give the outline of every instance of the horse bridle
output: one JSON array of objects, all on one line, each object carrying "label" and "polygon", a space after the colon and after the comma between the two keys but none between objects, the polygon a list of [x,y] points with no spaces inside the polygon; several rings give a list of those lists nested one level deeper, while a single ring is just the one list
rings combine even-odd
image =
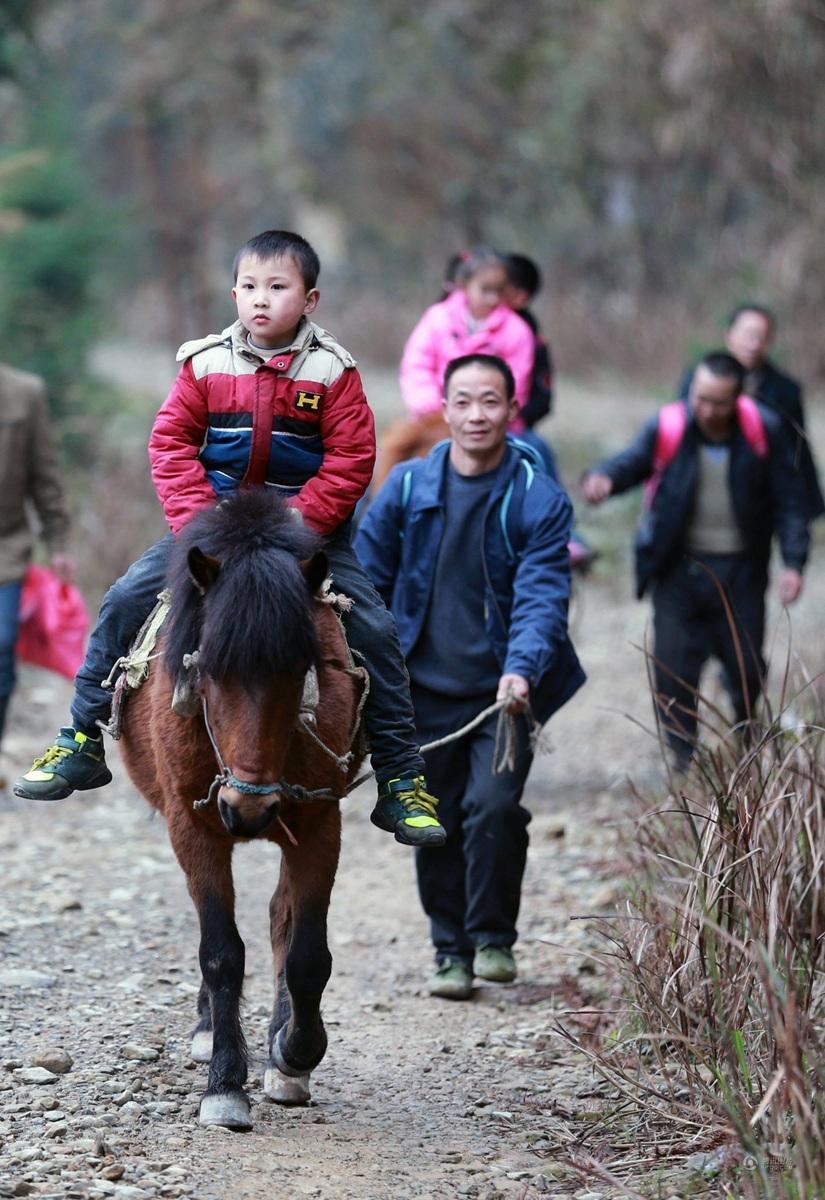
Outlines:
[{"label": "horse bridle", "polygon": [[212,781],[206,796],[192,803],[195,810],[206,807],[215,799],[223,786],[227,786],[244,795],[279,795],[284,799],[297,802],[308,802],[324,800],[336,802],[339,798],[330,788],[310,790],[296,784],[292,784],[282,779],[271,783],[253,784],[238,778],[226,764],[221,754],[209,720],[206,696],[202,691],[201,696],[202,715],[205,728],[219,767],[219,772]]}]

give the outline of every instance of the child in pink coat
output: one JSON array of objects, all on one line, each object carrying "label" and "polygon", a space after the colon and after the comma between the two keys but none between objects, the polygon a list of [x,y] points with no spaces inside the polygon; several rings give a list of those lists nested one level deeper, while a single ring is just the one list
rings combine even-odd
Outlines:
[{"label": "child in pink coat", "polygon": [[[400,382],[403,400],[410,417],[416,419],[427,413],[440,411],[443,403],[443,379],[447,363],[460,356],[473,353],[495,354],[509,364],[515,379],[517,401],[522,408],[528,398],[534,355],[534,337],[524,321],[502,301],[507,278],[503,257],[489,249],[479,248],[462,260],[456,274],[456,287],[444,300],[429,306],[407,340],[401,363]],[[510,426],[515,432],[523,428],[523,422],[519,419]]]}]

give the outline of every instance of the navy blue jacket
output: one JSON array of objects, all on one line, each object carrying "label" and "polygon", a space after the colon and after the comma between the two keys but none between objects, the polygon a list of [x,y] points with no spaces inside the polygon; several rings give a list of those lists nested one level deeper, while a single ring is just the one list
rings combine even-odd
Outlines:
[{"label": "navy blue jacket", "polygon": [[[484,608],[487,632],[502,673],[519,673],[531,683],[531,702],[536,718],[543,723],[576,692],[586,678],[567,634],[570,573],[568,548],[572,508],[564,491],[534,464],[531,452],[509,439],[505,459],[485,512],[482,554],[486,582]],[[445,479],[451,443],[443,441],[425,458],[400,464],[393,469],[361,523],[354,544],[360,560],[395,617],[403,651],[408,655],[421,635],[432,589],[443,522]]]},{"label": "navy blue jacket", "polygon": [[[803,570],[807,557],[809,534],[806,502],[800,475],[794,470],[790,442],[778,415],[759,406],[769,444],[768,456],[760,458],[737,427],[731,442],[729,483],[734,512],[744,544],[744,552],[767,574],[772,534],[777,533],[785,566]],[[666,573],[684,551],[683,539],[692,514],[697,476],[697,453],[702,437],[690,410],[684,436],[671,463],[665,469],[650,509],[644,513],[636,537],[637,595],[642,596],[651,580]],[[593,468],[611,478],[615,495],[646,481],[652,474],[659,419],[657,414],[650,418],[630,446]]]},{"label": "navy blue jacket", "polygon": [[[795,379],[779,371],[771,362],[766,360],[762,365],[758,385],[753,396],[759,403],[779,414],[785,423],[792,447],[794,466],[802,477],[806,495],[806,500],[809,520],[813,520],[825,514],[825,503],[810,442],[807,436],[801,386]],[[694,371],[691,367],[684,375],[678,388],[678,399],[687,399]]]}]

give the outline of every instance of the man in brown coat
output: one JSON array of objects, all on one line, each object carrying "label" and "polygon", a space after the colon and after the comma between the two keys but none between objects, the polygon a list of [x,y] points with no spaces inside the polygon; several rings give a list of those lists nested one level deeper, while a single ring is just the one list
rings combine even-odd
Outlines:
[{"label": "man in brown coat", "polygon": [[63,548],[69,525],[43,380],[0,363],[0,551],[0,743],[9,701],[15,682],[15,648],[22,581],[31,556],[36,528],[51,553],[51,566],[61,578],[69,578],[73,572],[73,563]]}]

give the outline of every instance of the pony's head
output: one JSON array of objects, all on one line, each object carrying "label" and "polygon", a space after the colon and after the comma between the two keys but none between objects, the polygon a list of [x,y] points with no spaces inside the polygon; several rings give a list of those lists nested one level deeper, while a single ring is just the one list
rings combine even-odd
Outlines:
[{"label": "pony's head", "polygon": [[278,813],[279,794],[273,787],[282,777],[283,766],[298,715],[306,673],[315,662],[317,649],[311,602],[327,573],[327,560],[317,537],[297,522],[281,499],[261,489],[239,491],[193,519],[178,538],[170,561],[171,616],[165,644],[165,666],[175,683],[185,675],[184,656],[198,651],[199,689],[216,746],[228,774],[217,795],[221,819],[231,834],[248,838],[264,830]]}]

